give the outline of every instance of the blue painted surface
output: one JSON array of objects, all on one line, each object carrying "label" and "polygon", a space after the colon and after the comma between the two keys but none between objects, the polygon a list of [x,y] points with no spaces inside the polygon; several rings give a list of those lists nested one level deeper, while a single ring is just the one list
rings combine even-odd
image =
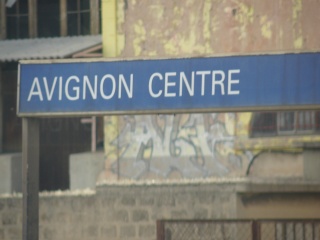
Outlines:
[{"label": "blue painted surface", "polygon": [[[118,61],[110,62],[105,61],[97,62],[25,63],[20,64],[20,86],[18,90],[18,114],[23,116],[70,113],[74,114],[109,113],[134,113],[138,112],[149,113],[217,111],[262,109],[266,107],[277,108],[292,108],[300,106],[317,106],[320,102],[320,53],[302,53],[296,54],[259,55],[251,56],[232,56],[205,58]],[[121,98],[119,91],[119,75],[122,79]],[[193,91],[191,95],[187,88],[187,84]],[[222,79],[221,73],[225,75],[224,81],[219,83]],[[194,87],[192,88],[192,75],[194,75]],[[89,79],[89,83],[83,84],[85,78]],[[212,85],[216,86],[214,94],[212,89]],[[132,78],[132,88],[129,82]],[[86,94],[82,95],[85,87]],[[156,73],[152,81],[151,76]],[[228,89],[228,80],[231,85]],[[92,96],[89,86],[94,94]],[[158,96],[153,97],[152,92]],[[217,76],[213,81],[212,76]],[[97,86],[95,88],[95,77]],[[182,91],[180,95],[180,86]]]}]

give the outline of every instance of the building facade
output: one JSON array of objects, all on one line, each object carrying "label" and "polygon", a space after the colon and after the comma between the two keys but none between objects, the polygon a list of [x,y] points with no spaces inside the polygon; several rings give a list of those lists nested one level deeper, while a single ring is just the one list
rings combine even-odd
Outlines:
[{"label": "building facade", "polygon": [[[106,158],[105,169],[99,176],[99,181],[114,179],[133,179],[137,180],[152,179],[160,180],[193,178],[262,176],[267,177],[291,177],[302,178],[311,176],[304,171],[309,167],[304,165],[306,156],[303,152],[316,151],[319,139],[319,110],[301,109],[296,111],[241,113],[220,113],[106,117],[104,138]],[[188,1],[181,3],[160,0],[151,2],[128,0],[130,1],[102,1],[104,14],[103,24],[104,53],[106,57],[135,58],[167,58],[249,54],[317,51],[319,34],[312,26],[319,21],[314,10],[320,4],[316,1],[303,1],[299,0],[287,1]],[[112,8],[115,14],[109,14]]]}]

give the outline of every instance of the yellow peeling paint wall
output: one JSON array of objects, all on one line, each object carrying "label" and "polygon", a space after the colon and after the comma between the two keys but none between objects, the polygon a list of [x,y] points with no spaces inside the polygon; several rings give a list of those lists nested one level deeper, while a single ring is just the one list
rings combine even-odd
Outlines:
[{"label": "yellow peeling paint wall", "polygon": [[[177,57],[200,56],[220,54],[257,53],[263,52],[304,51],[320,49],[320,32],[316,30],[320,22],[318,14],[320,2],[316,0],[188,0],[181,1],[165,0],[102,0],[103,44],[105,57],[138,58]],[[282,149],[291,148],[293,142],[291,138],[257,139],[251,140],[248,133],[252,113],[213,113],[211,114],[195,114],[105,117],[105,143],[106,161],[105,168],[99,176],[99,180],[118,179],[159,179],[245,176],[252,160],[265,148],[270,149],[277,147]],[[301,164],[301,157],[295,156],[294,165],[297,169]],[[308,137],[306,141],[313,141],[316,137]],[[301,169],[293,176],[301,174]]]},{"label": "yellow peeling paint wall", "polygon": [[180,1],[160,0],[147,1],[143,0],[126,0],[125,18],[123,24],[123,29],[125,33],[125,46],[121,55],[125,57],[133,57],[160,56],[171,57],[191,55],[209,55],[229,53],[243,53],[285,51],[308,50],[319,49],[319,34],[316,30],[320,20],[317,11],[320,6],[319,1],[315,0],[191,0]]}]

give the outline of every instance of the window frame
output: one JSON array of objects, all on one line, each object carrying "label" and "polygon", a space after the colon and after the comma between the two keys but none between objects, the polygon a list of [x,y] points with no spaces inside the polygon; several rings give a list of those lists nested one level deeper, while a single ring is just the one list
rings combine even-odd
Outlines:
[{"label": "window frame", "polygon": [[[95,35],[99,34],[100,30],[99,11],[100,13],[99,4],[99,0],[89,0],[90,4],[89,7],[90,7],[89,11],[90,17],[90,35]],[[68,31],[68,15],[67,4],[67,0],[60,0],[60,36],[69,36]]]},{"label": "window frame", "polygon": [[[37,37],[37,4],[36,6],[37,0],[16,0],[19,1],[28,1],[28,13],[27,11],[28,19],[28,37],[26,38],[33,38]],[[4,0],[0,0],[0,17],[1,23],[0,28],[0,39],[8,39],[6,23],[7,24],[6,18],[7,20],[7,8]]]}]

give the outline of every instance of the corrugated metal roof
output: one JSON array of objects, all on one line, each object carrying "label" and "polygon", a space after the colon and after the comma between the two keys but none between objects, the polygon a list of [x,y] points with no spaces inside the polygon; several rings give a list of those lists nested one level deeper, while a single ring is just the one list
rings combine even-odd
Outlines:
[{"label": "corrugated metal roof", "polygon": [[0,62],[16,61],[24,59],[50,59],[65,58],[69,57],[73,54],[87,49],[102,43],[101,35],[94,36],[80,36],[68,37],[46,38],[27,39],[13,40],[6,40],[0,41]]}]

